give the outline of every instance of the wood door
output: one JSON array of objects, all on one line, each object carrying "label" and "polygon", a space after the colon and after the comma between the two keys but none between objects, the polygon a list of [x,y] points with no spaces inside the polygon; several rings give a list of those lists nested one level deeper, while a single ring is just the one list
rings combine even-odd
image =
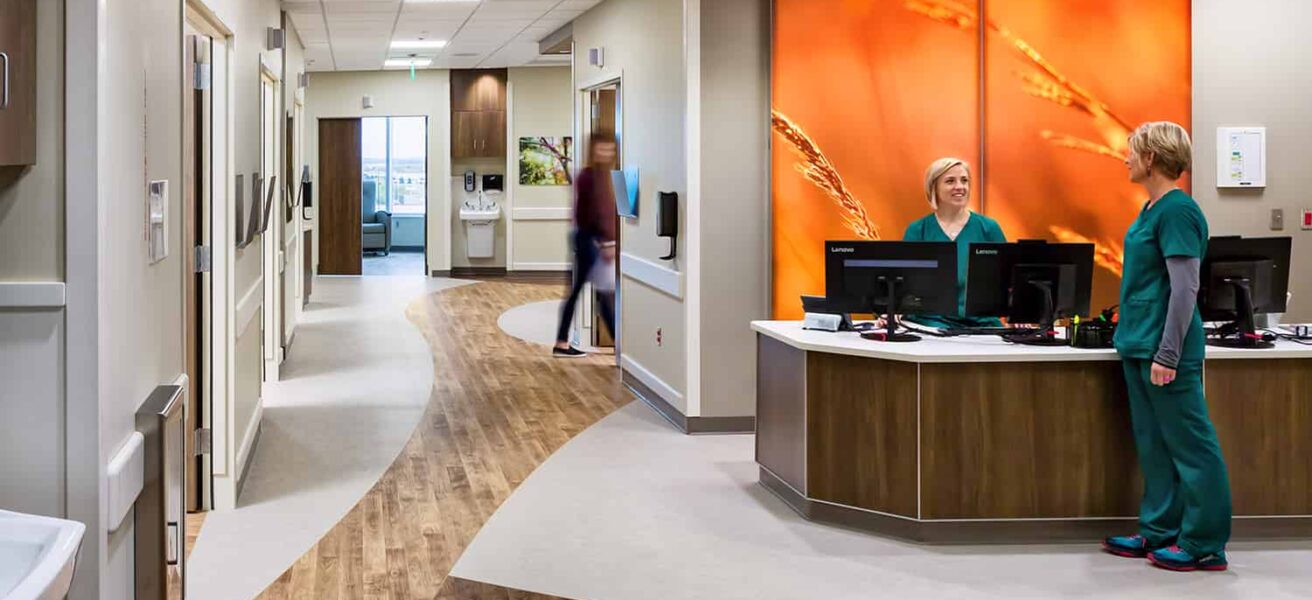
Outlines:
[{"label": "wood door", "polygon": [[23,166],[36,164],[36,94],[37,74],[36,51],[36,0],[0,0],[0,141],[0,166]]},{"label": "wood door", "polygon": [[362,176],[361,119],[321,119],[319,123],[319,230],[319,273],[326,275],[362,275]]},{"label": "wood door", "polygon": [[451,152],[453,158],[471,158],[479,156],[478,152],[479,140],[479,112],[462,111],[452,113],[452,147]]}]

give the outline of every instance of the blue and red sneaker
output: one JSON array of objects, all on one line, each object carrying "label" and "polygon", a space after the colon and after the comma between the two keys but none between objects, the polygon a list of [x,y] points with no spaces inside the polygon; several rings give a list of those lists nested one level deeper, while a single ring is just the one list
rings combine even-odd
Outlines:
[{"label": "blue and red sneaker", "polygon": [[1139,534],[1125,536],[1114,536],[1105,538],[1102,544],[1104,551],[1117,556],[1132,558],[1145,558],[1153,551],[1161,548],[1148,545],[1148,540]]},{"label": "blue and red sneaker", "polygon": [[1228,567],[1228,562],[1224,551],[1197,557],[1174,545],[1167,548],[1159,549],[1148,554],[1148,559],[1151,564],[1160,568],[1175,571],[1225,571]]}]

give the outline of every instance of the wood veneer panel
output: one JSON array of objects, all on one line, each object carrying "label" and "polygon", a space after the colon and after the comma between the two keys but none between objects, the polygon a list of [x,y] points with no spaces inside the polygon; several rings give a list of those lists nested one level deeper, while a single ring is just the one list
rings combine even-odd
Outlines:
[{"label": "wood veneer panel", "polygon": [[758,334],[757,353],[757,387],[756,461],[800,492],[806,493],[805,471],[806,467],[806,352],[787,345],[770,337]]},{"label": "wood veneer panel", "polygon": [[0,49],[8,58],[9,105],[0,107],[0,166],[24,166],[36,164],[37,101],[37,71],[36,0],[0,0]]},{"label": "wood veneer panel", "polygon": [[318,216],[320,229],[319,273],[326,275],[358,275],[362,273],[362,178],[361,121],[357,119],[320,119],[319,168],[320,183]]},{"label": "wood veneer panel", "polygon": [[1312,360],[1302,359],[1273,360],[1255,359],[1251,360],[1213,360],[1206,363],[1205,382],[1210,414],[1217,431],[1230,478],[1234,515],[1312,515]]},{"label": "wood veneer panel", "polygon": [[1141,487],[1123,376],[1119,362],[1071,362],[1063,363],[991,363],[923,365],[921,375],[921,453],[922,519],[1124,517],[1137,515]]},{"label": "wood veneer panel", "polygon": [[916,427],[917,364],[824,353],[807,353],[807,472],[808,494],[811,498],[911,517],[917,516]]}]

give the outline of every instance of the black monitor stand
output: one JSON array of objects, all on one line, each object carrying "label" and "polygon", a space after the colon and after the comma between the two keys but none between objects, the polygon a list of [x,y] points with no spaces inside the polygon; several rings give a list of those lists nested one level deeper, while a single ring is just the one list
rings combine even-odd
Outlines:
[{"label": "black monitor stand", "polygon": [[[920,336],[896,332],[897,324],[896,320],[897,310],[897,286],[902,283],[902,277],[889,278],[881,275],[877,280],[886,290],[886,307],[888,312],[885,316],[886,332],[877,338],[868,333],[862,335],[867,339],[875,339],[888,342],[915,342],[921,340]],[[879,314],[875,309],[876,303],[871,302],[872,313]]]},{"label": "black monitor stand", "polygon": [[1232,348],[1270,348],[1274,346],[1274,342],[1266,341],[1256,330],[1253,302],[1249,278],[1236,277],[1223,280],[1234,288],[1236,320],[1222,326],[1219,330],[1219,337],[1215,337],[1208,340],[1209,345]]},{"label": "black monitor stand", "polygon": [[1042,307],[1038,330],[1018,330],[1004,335],[1004,339],[1017,344],[1039,346],[1065,346],[1070,344],[1069,340],[1058,337],[1054,326],[1056,318],[1055,304],[1053,290],[1053,282],[1044,280],[1029,280],[1028,284],[1039,289],[1042,299]]}]

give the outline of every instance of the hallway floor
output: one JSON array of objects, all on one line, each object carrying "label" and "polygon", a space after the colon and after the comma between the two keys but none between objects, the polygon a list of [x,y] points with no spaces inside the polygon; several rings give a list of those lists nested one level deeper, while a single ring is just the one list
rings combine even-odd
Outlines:
[{"label": "hallway floor", "polygon": [[366,276],[427,276],[425,269],[425,256],[423,250],[394,250],[386,255],[370,253],[362,256],[362,274]]}]

